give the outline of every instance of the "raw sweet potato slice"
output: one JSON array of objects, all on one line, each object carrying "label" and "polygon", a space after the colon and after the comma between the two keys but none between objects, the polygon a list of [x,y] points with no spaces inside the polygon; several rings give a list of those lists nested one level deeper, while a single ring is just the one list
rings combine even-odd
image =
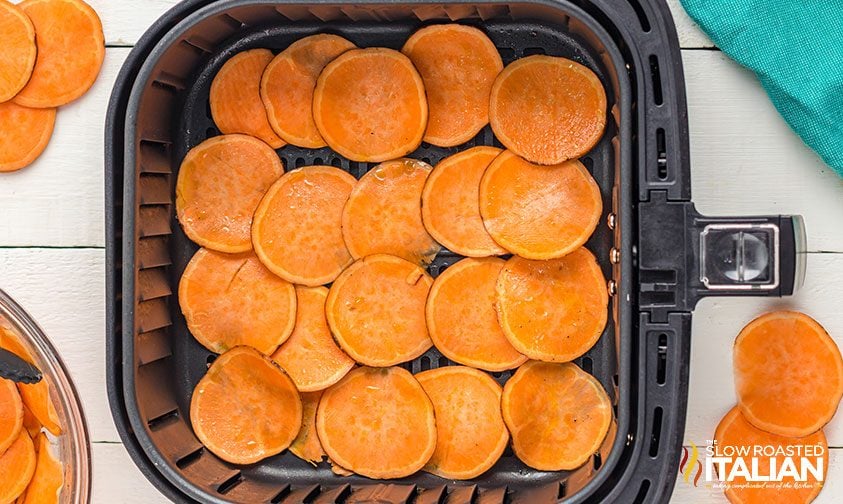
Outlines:
[{"label": "raw sweet potato slice", "polygon": [[316,287],[312,288],[296,286],[297,308],[295,327],[291,336],[271,357],[289,374],[300,392],[310,392],[325,389],[340,380],[355,365],[354,360],[344,353],[337,345],[332,336],[326,320],[325,305],[329,290],[324,287]]},{"label": "raw sweet potato slice", "polygon": [[64,480],[64,472],[62,464],[52,456],[50,443],[45,434],[41,433],[36,437],[36,445],[37,461],[34,474],[29,485],[18,501],[21,504],[57,504]]},{"label": "raw sweet potato slice", "polygon": [[734,343],[733,354],[735,381],[739,407],[747,420],[758,428],[781,436],[802,437],[818,431],[834,416],[843,395],[843,360],[836,344],[820,324],[806,314],[790,311],[777,311],[760,316],[747,325],[740,333]]},{"label": "raw sweet potato slice", "polygon": [[103,28],[97,13],[87,4],[81,0],[25,0],[18,5],[33,23],[36,35],[37,57],[31,77],[26,85],[13,100],[19,105],[36,108],[51,108],[64,105],[80,97],[90,89],[99,74],[104,59],[105,51]]},{"label": "raw sweet potato slice", "polygon": [[56,109],[40,109],[24,107],[12,102],[0,103],[0,172],[16,171],[29,165],[41,155],[47,146],[52,135],[56,116]]},{"label": "raw sweet potato slice", "polygon": [[465,366],[451,366],[425,371],[415,376],[424,389],[434,406],[437,431],[437,444],[433,455],[423,470],[444,478],[461,480],[475,478],[490,469],[501,456],[509,440],[509,434],[501,413],[501,386],[485,373]]},{"label": "raw sweet potato slice", "polygon": [[225,135],[212,138],[191,149],[181,164],[176,187],[176,211],[178,219],[189,238],[203,247],[228,253],[244,252],[252,249],[251,236],[251,226],[254,212],[266,191],[284,172],[283,164],[275,152],[261,140],[245,135]]},{"label": "raw sweet potato slice", "polygon": [[[759,476],[769,476],[771,464],[770,450],[779,450],[805,453],[805,449],[811,449],[812,455],[806,459],[812,465],[817,466],[822,459],[822,482],[811,471],[806,471],[807,481],[798,481],[792,476],[786,476],[779,481],[769,483],[766,487],[760,481],[748,482],[744,476],[736,473],[723,492],[732,504],[781,504],[810,503],[815,499],[822,489],[829,463],[827,441],[822,429],[805,437],[784,437],[761,430],[752,425],[742,414],[740,408],[735,407],[726,414],[717,426],[714,437],[716,442],[716,456],[725,456],[735,458],[737,451],[753,453],[760,447],[762,453],[742,457],[747,467],[757,464]],[[724,462],[724,474],[718,474],[721,481],[725,481],[732,471],[734,462]],[[782,469],[787,458],[779,454],[775,463],[778,471]],[[801,473],[800,457],[792,457],[796,463],[797,471]]]},{"label": "raw sweet potato slice", "polygon": [[273,130],[268,120],[266,110],[260,96],[261,79],[265,69],[273,58],[272,52],[267,49],[253,49],[238,53],[229,59],[218,72],[212,83],[209,97],[212,116],[217,127],[223,134],[246,134],[260,139],[275,149],[281,148],[285,143]]},{"label": "raw sweet potato slice", "polygon": [[318,76],[329,62],[348,50],[355,48],[354,44],[339,36],[331,34],[317,34],[298,40],[276,56],[265,69],[261,82],[261,97],[266,110],[269,122],[276,134],[290,144],[307,148],[320,148],[327,145],[316,127],[313,117],[313,96]]},{"label": "raw sweet potato slice", "polygon": [[371,254],[391,254],[418,264],[428,264],[441,249],[424,227],[421,209],[421,195],[427,178],[432,168],[426,163],[411,159],[398,159],[378,165],[363,176],[353,190],[343,211],[342,230],[346,245],[355,260]]},{"label": "raw sweet potato slice", "polygon": [[492,88],[490,103],[490,122],[495,135],[506,148],[535,163],[546,165],[554,165],[586,154],[601,138],[606,124],[607,100],[605,91],[598,77],[589,68],[568,59],[543,55],[534,55],[511,62],[498,76]]},{"label": "raw sweet potato slice", "polygon": [[481,257],[506,254],[508,252],[494,241],[484,226],[479,207],[479,187],[484,173],[493,160],[501,153],[500,149],[494,147],[480,146],[449,156],[437,164],[427,179],[422,196],[422,215],[425,228],[436,240],[452,251],[468,257]]},{"label": "raw sweet potato slice", "polygon": [[319,440],[316,427],[316,418],[317,408],[323,392],[321,390],[314,392],[304,392],[300,394],[303,407],[303,418],[301,428],[296,438],[289,448],[290,452],[301,459],[310,463],[315,466],[325,458],[326,454]]},{"label": "raw sweet potato slice", "polygon": [[183,273],[179,286],[179,303],[191,333],[203,346],[216,353],[222,353],[236,346],[248,345],[265,354],[270,354],[290,337],[295,325],[297,305],[294,285],[270,273],[253,253],[225,254],[201,248],[193,257]]},{"label": "raw sweet potato slice", "polygon": [[14,382],[6,379],[0,378],[0,455],[16,440],[22,429],[24,416],[23,405],[20,395]]},{"label": "raw sweet potato slice", "polygon": [[345,171],[329,166],[310,166],[288,172],[270,187],[255,211],[252,227],[252,241],[255,252],[268,269],[288,281],[309,286],[317,286],[332,282],[353,260],[345,244],[342,231],[342,219],[343,209],[357,180]]},{"label": "raw sweet potato slice", "polygon": [[408,361],[420,356],[432,346],[425,320],[425,304],[433,279],[419,266],[394,256],[381,254],[369,256],[355,262],[339,276],[330,289],[326,305],[327,320],[333,334],[342,349],[357,362],[370,366],[385,367]]},{"label": "raw sweet potato slice", "polygon": [[12,503],[24,492],[32,479],[36,466],[36,454],[32,440],[25,431],[21,431],[13,442],[0,456],[0,503]]},{"label": "raw sweet potato slice", "polygon": [[35,29],[28,16],[17,6],[5,0],[0,0],[0,32],[3,38],[3,48],[0,52],[0,103],[11,100],[24,87],[31,77],[37,54],[35,39]]},{"label": "raw sweet potato slice", "polygon": [[552,166],[541,166],[531,163],[509,151],[505,151],[494,160],[484,174],[480,187],[480,211],[485,226],[494,241],[513,253],[531,259],[549,259],[561,257],[584,245],[596,228],[602,212],[602,200],[599,186],[581,163],[573,160]]},{"label": "raw sweet potato slice", "polygon": [[584,354],[598,341],[605,327],[608,316],[608,296],[605,279],[595,258],[586,248],[581,248],[562,258],[546,261],[534,261],[515,256],[508,260],[498,279],[496,307],[500,324],[511,344],[518,350],[532,359],[554,362],[568,362]]},{"label": "raw sweet potato slice", "polygon": [[[26,384],[18,383],[17,387],[23,403],[46,429],[55,436],[61,435],[62,431],[57,411],[51,397],[49,381],[45,378],[34,384]],[[15,354],[31,364],[36,364],[32,356],[15,335],[0,327],[0,347],[5,349]]]},{"label": "raw sweet potato slice", "polygon": [[410,60],[398,51],[385,48],[366,48],[346,51],[327,65],[318,78],[313,99],[313,114],[316,125],[323,139],[333,150],[353,161],[380,162],[401,157],[413,151],[420,145],[428,121],[428,109],[424,86],[421,78]]},{"label": "raw sweet potato slice", "polygon": [[512,436],[512,447],[517,457],[532,468],[545,471],[571,470],[580,466],[599,450],[612,422],[613,413],[610,401],[600,382],[571,363],[550,363],[531,361],[522,366],[505,384],[502,399],[503,417]]},{"label": "raw sweet potato slice", "polygon": [[501,371],[514,368],[524,363],[528,359],[512,346],[499,324],[495,308],[496,298],[496,287],[499,275],[506,262],[501,258],[466,258],[449,267],[436,278],[429,294],[426,309],[426,318],[431,340],[440,352],[454,362],[491,371]]},{"label": "raw sweet potato slice", "polygon": [[324,392],[317,411],[317,432],[323,447],[333,462],[346,469],[371,478],[398,478],[407,476],[419,470],[428,462],[435,450],[437,434],[433,405],[417,380],[406,370],[399,368],[372,368],[364,367],[353,370],[342,380]]},{"label": "raw sweet potato slice", "polygon": [[39,421],[27,406],[23,404],[23,427],[29,434],[31,438],[35,438],[42,430],[43,427]]},{"label": "raw sweet potato slice", "polygon": [[473,138],[489,121],[489,104],[492,85],[503,68],[501,57],[491,40],[477,28],[456,24],[439,24],[425,27],[415,32],[404,45],[402,52],[410,58],[423,79],[429,106],[429,118],[423,141],[437,146],[448,147],[459,145]]},{"label": "raw sweet potato slice", "polygon": [[191,400],[190,417],[194,432],[205,447],[222,459],[235,464],[252,464],[287,449],[299,433],[302,423],[302,403],[292,379],[271,360],[251,347],[241,346],[232,349],[218,357],[196,387]]}]

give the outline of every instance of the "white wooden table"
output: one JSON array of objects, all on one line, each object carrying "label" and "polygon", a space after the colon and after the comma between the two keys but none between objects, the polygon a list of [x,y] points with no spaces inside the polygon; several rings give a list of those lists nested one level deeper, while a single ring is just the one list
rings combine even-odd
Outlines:
[{"label": "white wooden table", "polygon": [[[108,47],[102,74],[88,96],[60,110],[54,136],[46,152],[34,165],[15,174],[0,175],[0,287],[10,293],[41,323],[70,368],[86,411],[94,450],[94,503],[153,503],[166,501],[138,471],[122,447],[107,404],[104,365],[104,281],[103,130],[107,100],[118,71],[133,44],[156,18],[178,0],[88,0],[103,19]],[[691,377],[686,443],[703,444],[735,399],[731,378],[731,342],[742,326],[763,311],[780,306],[804,310],[818,320],[843,345],[843,314],[838,303],[843,293],[843,181],[819,160],[782,121],[752,75],[724,57],[686,16],[676,0],[671,0],[680,37],[689,103],[693,194],[700,210],[710,215],[801,214],[806,218],[809,254],[806,286],[795,298],[779,300],[735,299],[702,302],[694,314]],[[843,500],[843,415],[839,415],[826,430],[833,451],[828,484],[817,502],[829,504]],[[678,482],[673,502],[691,503],[726,502],[720,492]]]}]

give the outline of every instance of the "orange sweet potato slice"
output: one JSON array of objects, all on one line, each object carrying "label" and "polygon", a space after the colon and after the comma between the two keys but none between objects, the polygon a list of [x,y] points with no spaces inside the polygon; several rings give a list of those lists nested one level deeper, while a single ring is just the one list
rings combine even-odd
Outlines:
[{"label": "orange sweet potato slice", "polygon": [[494,241],[513,253],[531,259],[549,259],[561,257],[585,244],[597,226],[602,212],[602,201],[599,186],[581,163],[574,160],[551,166],[541,166],[531,163],[509,151],[505,151],[494,160],[484,174],[480,187],[480,211],[485,227]]},{"label": "orange sweet potato slice", "polygon": [[0,502],[7,503],[14,502],[26,489],[32,479],[36,466],[36,454],[32,440],[26,432],[21,431],[13,442],[0,456]]},{"label": "orange sweet potato slice", "polygon": [[316,126],[313,116],[313,96],[318,76],[329,62],[348,50],[355,48],[354,44],[339,36],[331,34],[317,34],[298,40],[276,56],[265,69],[261,81],[261,96],[271,126],[278,136],[290,144],[307,148],[319,148],[327,146]]},{"label": "orange sweet potato slice", "polygon": [[843,395],[843,360],[836,344],[820,324],[804,313],[789,311],[777,311],[760,316],[747,325],[740,333],[734,343],[733,356],[736,389],[740,408],[747,420],[758,428],[781,436],[802,437],[818,431],[834,416]]},{"label": "orange sweet potato slice", "polygon": [[484,173],[493,160],[502,152],[496,147],[479,146],[463,151],[443,159],[433,170],[427,180],[422,196],[422,215],[425,228],[436,240],[452,251],[468,257],[481,257],[506,254],[508,252],[494,241],[484,226],[479,207],[479,187]]},{"label": "orange sweet potato slice", "polygon": [[301,428],[296,438],[289,448],[290,452],[301,459],[310,463],[315,466],[325,458],[326,454],[319,440],[316,427],[316,418],[317,408],[323,392],[321,390],[314,392],[304,392],[300,394],[303,407],[303,418]]},{"label": "orange sweet potato slice", "polygon": [[16,440],[22,429],[24,416],[23,405],[20,395],[14,382],[6,379],[0,378],[0,455]]},{"label": "orange sweet potato slice", "polygon": [[568,59],[543,55],[534,55],[512,62],[498,76],[492,88],[490,103],[490,122],[495,135],[506,148],[535,163],[547,165],[553,165],[584,155],[599,141],[605,128],[607,111],[607,100],[605,91],[598,77],[588,68]]},{"label": "orange sweet potato slice", "polygon": [[176,209],[177,217],[188,237],[201,246],[222,252],[236,253],[251,250],[251,226],[254,213],[265,192],[284,172],[283,164],[275,152],[261,140],[245,135],[225,135],[212,138],[191,149],[181,164],[176,185]]},{"label": "orange sweet potato slice", "polygon": [[499,324],[495,307],[498,276],[505,266],[505,260],[497,258],[466,258],[449,267],[436,278],[430,292],[426,307],[426,318],[431,340],[440,352],[454,362],[491,371],[502,371],[520,366],[528,359],[512,346]]},{"label": "orange sweet potato slice", "polygon": [[600,382],[571,363],[550,363],[531,361],[522,366],[505,384],[501,403],[504,420],[512,436],[512,447],[517,457],[532,468],[546,471],[569,470],[579,467],[598,451],[609,429],[613,415],[610,401]]},{"label": "orange sweet potato slice", "polygon": [[[62,431],[57,411],[51,397],[49,381],[45,378],[34,384],[26,384],[18,383],[17,387],[23,403],[46,429],[55,436],[61,435]],[[17,337],[0,326],[0,347],[5,349],[15,354],[31,364],[36,364],[32,356],[22,344]]]},{"label": "orange sweet potato slice", "polygon": [[475,478],[490,469],[501,456],[509,440],[509,434],[500,409],[502,389],[490,376],[478,370],[462,366],[449,366],[419,373],[415,376],[433,403],[437,430],[437,444],[433,455],[423,470],[444,478],[461,480]]},{"label": "orange sweet potato slice", "polygon": [[433,279],[419,266],[394,256],[382,254],[369,256],[355,262],[339,276],[330,289],[326,305],[326,315],[332,333],[342,349],[357,362],[370,366],[385,367],[408,361],[420,356],[432,346],[425,320],[425,304]]},{"label": "orange sweet potato slice", "polygon": [[84,95],[93,84],[99,74],[104,59],[105,51],[103,28],[97,13],[87,4],[81,0],[25,0],[18,5],[31,20],[35,28],[37,49],[37,58],[31,77],[26,85],[13,100],[19,105],[36,108],[51,108],[64,105]]},{"label": "orange sweet potato slice", "polygon": [[23,427],[29,434],[31,438],[35,438],[42,430],[43,427],[36,417],[26,405],[23,405]]},{"label": "orange sweet potato slice", "polygon": [[28,487],[18,502],[22,504],[57,504],[64,480],[64,472],[62,464],[53,457],[50,448],[50,443],[46,436],[42,433],[37,436],[36,443],[37,462],[34,474]]},{"label": "orange sweet potato slice", "polygon": [[[748,450],[750,454],[755,453],[756,447],[762,447],[762,453],[742,457],[748,467],[757,461],[758,475],[769,475],[771,462],[769,453],[765,456],[763,450],[805,451],[809,446],[814,454],[807,461],[814,465],[818,465],[817,455],[822,461],[823,481],[819,481],[813,473],[807,472],[807,481],[798,481],[791,476],[786,476],[780,481],[771,482],[765,487],[759,482],[747,482],[746,478],[738,474],[731,481],[727,482],[724,492],[729,501],[734,504],[787,504],[812,502],[822,489],[829,463],[827,441],[822,429],[804,437],[784,437],[761,430],[752,425],[741,413],[740,408],[735,407],[724,416],[717,427],[715,433],[717,456],[734,456],[732,450]],[[724,482],[731,473],[734,462],[725,462],[725,473],[717,475]],[[776,467],[781,468],[786,458],[778,454]],[[799,460],[797,455],[797,470],[801,472]]]},{"label": "orange sweet potato slice", "polygon": [[489,104],[492,85],[503,68],[501,57],[491,40],[477,28],[456,24],[429,25],[417,31],[405,43],[402,52],[410,58],[423,79],[429,106],[429,121],[424,137],[424,141],[437,146],[448,147],[459,145],[473,138],[489,121]]},{"label": "orange sweet potato slice", "polygon": [[273,58],[272,52],[266,49],[253,49],[238,53],[229,59],[218,72],[212,83],[210,91],[210,102],[211,114],[218,129],[224,134],[246,134],[260,139],[275,149],[283,147],[285,142],[272,130],[260,95],[261,79],[265,69]]},{"label": "orange sweet potato slice", "polygon": [[268,269],[288,281],[309,286],[317,286],[332,282],[353,260],[345,244],[342,232],[342,219],[343,209],[357,181],[353,176],[342,170],[329,166],[309,166],[286,173],[268,190],[255,212],[252,227],[252,241],[255,252]]},{"label": "orange sweet potato slice", "polygon": [[325,305],[329,290],[324,287],[316,287],[312,288],[296,286],[297,306],[296,321],[292,336],[271,356],[291,377],[300,391],[309,392],[325,389],[340,380],[355,365],[354,360],[344,353],[337,345],[332,336],[326,320]]},{"label": "orange sweet potato slice", "polygon": [[545,261],[534,261],[515,256],[508,260],[498,279],[496,307],[500,324],[511,344],[518,350],[532,359],[554,362],[568,362],[584,354],[598,341],[606,325],[608,316],[608,296],[605,279],[595,258],[587,249],[581,248],[560,259]]},{"label": "orange sweet potato slice", "polygon": [[272,274],[253,253],[225,254],[201,248],[193,257],[183,273],[179,286],[179,303],[191,333],[203,346],[216,353],[222,353],[236,346],[248,345],[265,354],[270,354],[291,336],[295,323],[297,303],[295,289],[292,284]]},{"label": "orange sweet potato slice", "polygon": [[427,178],[432,168],[426,163],[410,159],[399,159],[379,164],[363,176],[353,190],[344,209],[342,219],[342,230],[346,245],[355,260],[371,254],[391,254],[419,264],[428,264],[441,249],[424,227],[421,209],[421,195]]},{"label": "orange sweet potato slice", "polygon": [[372,478],[401,478],[417,472],[428,462],[435,450],[437,434],[433,405],[417,380],[406,370],[399,368],[374,368],[362,367],[352,371],[338,383],[324,392],[317,410],[317,432],[324,449],[334,463],[358,474]]},{"label": "orange sweet potato slice", "polygon": [[195,389],[191,401],[190,418],[195,433],[204,446],[223,460],[237,464],[250,464],[279,453],[289,447],[300,431],[303,413],[301,400],[292,379],[267,357],[250,347],[242,346],[231,349],[217,358]]},{"label": "orange sweet potato slice", "polygon": [[313,114],[316,126],[323,139],[333,150],[353,161],[380,162],[401,157],[413,151],[420,145],[428,121],[428,106],[422,79],[410,60],[398,51],[384,48],[366,48],[346,51],[327,65],[318,77],[313,99]]},{"label": "orange sweet potato slice", "polygon": [[24,107],[12,102],[0,103],[0,172],[9,172],[18,170],[31,164],[41,155],[47,146],[52,135],[56,116],[56,109],[40,109]]},{"label": "orange sweet potato slice", "polygon": [[0,103],[11,100],[24,87],[31,77],[36,58],[35,28],[27,15],[17,6],[5,0],[0,0],[0,32],[3,38],[3,49],[0,53],[0,93]]}]

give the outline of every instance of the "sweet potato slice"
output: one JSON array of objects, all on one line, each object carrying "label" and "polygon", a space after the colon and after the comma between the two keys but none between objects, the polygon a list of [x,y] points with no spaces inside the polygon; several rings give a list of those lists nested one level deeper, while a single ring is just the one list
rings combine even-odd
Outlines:
[{"label": "sweet potato slice", "polygon": [[339,36],[331,34],[317,34],[298,40],[276,56],[265,69],[261,81],[261,96],[271,126],[278,136],[290,144],[307,148],[321,148],[327,145],[317,129],[313,116],[313,96],[318,76],[329,62],[348,50],[355,48],[354,44]]},{"label": "sweet potato slice", "polygon": [[272,52],[267,49],[253,49],[238,53],[226,61],[213,80],[210,91],[210,100],[211,114],[218,129],[224,134],[246,134],[260,139],[275,149],[283,147],[285,143],[273,130],[268,120],[266,110],[260,96],[261,79],[264,71],[273,58]]},{"label": "sweet potato slice", "polygon": [[313,99],[313,114],[316,126],[323,139],[333,150],[353,161],[380,162],[401,157],[415,150],[421,143],[428,120],[428,109],[424,86],[421,78],[410,60],[398,51],[384,48],[366,48],[346,51],[327,65],[318,77]]},{"label": "sweet potato slice", "polygon": [[491,40],[477,28],[456,24],[439,24],[425,27],[415,32],[407,41],[402,49],[403,53],[408,56],[418,70],[424,83],[429,107],[429,118],[423,141],[437,146],[448,147],[459,145],[473,138],[489,121],[489,104],[492,85],[503,68],[501,57]]},{"label": "sweet potato slice", "polygon": [[314,392],[304,392],[300,394],[303,407],[303,418],[301,428],[296,438],[289,448],[290,452],[305,461],[310,463],[315,466],[325,458],[326,454],[319,440],[316,427],[316,418],[317,408],[323,392],[321,390]]},{"label": "sweet potato slice", "polygon": [[236,346],[248,345],[265,354],[270,354],[291,336],[295,323],[297,306],[295,289],[292,284],[272,274],[253,253],[225,254],[201,248],[193,257],[183,273],[179,286],[179,303],[191,333],[203,346],[216,353],[222,353]]},{"label": "sweet potato slice", "polygon": [[23,404],[20,395],[14,382],[6,379],[0,378],[0,455],[16,440],[22,429],[24,416]]},{"label": "sweet potato slice", "polygon": [[5,0],[0,0],[0,32],[3,38],[3,49],[0,53],[0,103],[11,100],[24,87],[31,77],[35,63],[37,51],[35,40],[35,29],[29,17],[17,6]]},{"label": "sweet potato slice", "polygon": [[[17,387],[24,405],[50,433],[57,436],[61,434],[62,430],[55,406],[51,398],[50,385],[46,378],[35,384],[26,384],[18,383]],[[0,327],[0,347],[5,349],[15,354],[31,364],[36,364],[32,356],[15,335]]]},{"label": "sweet potato slice", "polygon": [[571,363],[550,363],[531,361],[522,366],[505,384],[502,399],[502,411],[505,422],[512,436],[512,447],[517,457],[532,468],[546,471],[569,470],[579,467],[598,451],[609,429],[613,415],[610,401],[600,382]]},{"label": "sweet potato slice", "polygon": [[494,241],[513,253],[529,259],[549,259],[561,257],[584,245],[595,229],[602,213],[602,200],[599,186],[581,163],[573,160],[552,166],[541,166],[531,163],[509,151],[505,151],[494,160],[484,174],[480,187],[480,211],[485,227]]},{"label": "sweet potato slice", "polygon": [[0,456],[0,502],[5,503],[14,502],[26,489],[32,479],[36,466],[36,454],[32,440],[25,431],[21,431],[13,442]]},{"label": "sweet potato slice", "polygon": [[733,349],[735,381],[739,407],[747,420],[758,428],[781,436],[802,437],[821,429],[834,416],[843,395],[843,360],[836,344],[821,325],[806,314],[792,311],[776,311],[760,316],[748,324],[736,338]]},{"label": "sweet potato slice", "polygon": [[225,135],[212,138],[191,149],[181,164],[176,186],[176,211],[178,219],[189,238],[203,247],[230,253],[244,252],[252,249],[251,236],[251,226],[254,213],[264,194],[269,188],[284,172],[283,164],[275,152],[261,140],[245,135]]},{"label": "sweet potato slice", "polygon": [[99,74],[104,59],[105,51],[103,28],[97,13],[87,4],[81,0],[25,0],[18,5],[33,23],[36,35],[37,59],[30,79],[13,100],[19,105],[36,108],[52,108],[64,105],[84,95],[93,84]]},{"label": "sweet potato slice", "polygon": [[493,160],[501,153],[500,148],[481,146],[469,149],[443,159],[431,172],[424,187],[422,198],[422,215],[425,228],[436,240],[452,251],[468,257],[481,257],[506,254],[508,252],[494,241],[484,226],[479,207],[479,187],[484,173]]},{"label": "sweet potato slice", "polygon": [[353,260],[345,244],[342,231],[342,219],[343,209],[357,181],[353,176],[342,170],[329,166],[309,166],[286,173],[268,190],[255,211],[252,227],[252,241],[255,252],[268,269],[288,281],[308,286],[317,286],[332,282]]},{"label": "sweet potato slice", "polygon": [[355,262],[339,276],[330,289],[326,305],[326,315],[332,333],[342,349],[357,362],[370,366],[385,367],[408,361],[420,356],[432,346],[425,320],[425,304],[433,279],[421,267],[394,256],[381,254],[369,256]]},{"label": "sweet potato slice", "polygon": [[583,247],[560,259],[545,261],[534,261],[515,256],[508,260],[498,279],[496,307],[500,324],[511,344],[518,350],[532,359],[554,362],[568,362],[584,354],[598,341],[605,327],[608,316],[608,295],[604,276],[593,255]]},{"label": "sweet potato slice", "polygon": [[[761,454],[742,457],[748,467],[757,462],[758,474],[762,476],[770,475],[770,450],[799,451],[804,454],[807,447],[814,452],[808,459],[809,464],[817,465],[818,458],[822,459],[823,482],[825,479],[829,463],[827,441],[822,429],[807,436],[798,438],[781,436],[764,431],[753,426],[742,414],[740,408],[735,407],[726,414],[718,425],[714,436],[716,443],[716,456],[726,456],[736,458],[732,450],[748,451],[753,454],[759,446]],[[814,500],[822,489],[823,485],[812,472],[807,472],[807,481],[798,481],[791,476],[786,476],[780,481],[769,482],[766,488],[759,482],[747,482],[746,478],[737,473],[723,492],[732,504],[783,504],[808,503]],[[719,478],[724,482],[731,473],[734,462],[726,462],[725,467],[725,474],[718,474]],[[781,469],[787,459],[779,453],[776,463],[777,471]],[[796,456],[792,458],[797,464],[797,471],[801,472],[800,456]]]},{"label": "sweet potato slice", "polygon": [[26,405],[23,405],[23,427],[29,434],[31,438],[35,438],[42,430],[43,427],[36,417]]},{"label": "sweet potato slice", "polygon": [[433,405],[417,380],[406,370],[399,368],[374,368],[362,367],[352,371],[338,383],[324,392],[317,411],[317,432],[323,447],[333,462],[346,469],[371,478],[398,478],[407,476],[419,470],[428,462],[435,450],[437,434]]},{"label": "sweet potato slice", "polygon": [[490,103],[490,122],[495,135],[506,148],[535,163],[546,165],[554,165],[586,154],[602,137],[606,122],[607,110],[607,100],[605,91],[598,77],[588,68],[568,59],[543,55],[534,55],[517,60],[509,65],[499,74],[492,88]]},{"label": "sweet potato slice", "polygon": [[499,275],[505,264],[504,260],[497,258],[466,258],[449,267],[436,278],[430,292],[426,307],[426,318],[431,340],[440,352],[454,362],[491,371],[502,371],[520,366],[528,359],[512,346],[499,324],[495,308],[496,298],[496,287]]},{"label": "sweet potato slice", "polygon": [[416,377],[433,404],[436,419],[437,435],[436,448],[432,457],[425,466],[424,470],[444,478],[461,480],[475,478],[490,469],[501,456],[509,440],[509,433],[503,420],[500,407],[502,391],[500,385],[484,372],[464,366],[449,366],[418,373]]},{"label": "sweet potato slice", "polygon": [[332,336],[326,320],[325,307],[328,291],[326,287],[316,287],[312,288],[296,286],[297,308],[295,327],[291,336],[271,357],[288,373],[295,383],[299,391],[310,392],[325,389],[340,380],[355,365],[354,360],[344,353],[337,345]]},{"label": "sweet potato slice", "polygon": [[222,459],[235,464],[250,464],[279,453],[289,447],[300,431],[303,412],[302,403],[292,379],[271,360],[251,347],[241,346],[232,349],[218,357],[196,387],[191,400],[190,417],[194,432],[205,447]]},{"label": "sweet potato slice", "polygon": [[9,172],[18,170],[29,165],[37,159],[46,148],[52,135],[56,116],[56,109],[40,109],[24,107],[12,102],[0,103],[0,172]]},{"label": "sweet potato slice", "polygon": [[427,178],[432,168],[426,163],[410,159],[398,159],[380,164],[363,176],[354,188],[344,209],[342,219],[342,229],[345,242],[350,253],[356,259],[373,254],[391,254],[418,264],[428,264],[441,249],[424,227],[421,209],[421,195]]},{"label": "sweet potato slice", "polygon": [[42,433],[36,437],[36,445],[37,461],[34,474],[29,485],[18,501],[21,504],[57,504],[64,480],[64,472],[62,464],[52,456],[48,437]]}]

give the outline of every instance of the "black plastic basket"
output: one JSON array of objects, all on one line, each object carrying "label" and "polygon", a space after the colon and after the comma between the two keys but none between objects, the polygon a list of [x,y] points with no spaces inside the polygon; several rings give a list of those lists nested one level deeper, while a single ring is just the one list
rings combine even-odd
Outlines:
[{"label": "black plastic basket", "polygon": [[[659,0],[424,2],[361,1],[349,4],[312,1],[226,0],[186,0],[172,9],[143,36],[122,68],[110,102],[106,127],[107,301],[107,353],[108,391],[114,418],[127,450],[146,476],[171,499],[186,502],[467,502],[497,503],[594,502],[646,503],[667,501],[672,490],[682,442],[687,397],[691,310],[704,295],[790,295],[799,279],[804,237],[799,217],[707,218],[697,215],[690,200],[686,105],[680,57],[669,9]],[[509,452],[486,474],[469,482],[448,481],[426,473],[388,482],[333,475],[327,463],[315,468],[287,453],[250,466],[232,466],[205,450],[193,434],[187,414],[192,391],[214,356],[190,337],[174,294],[183,269],[196,249],[174,219],[174,186],[180,161],[191,147],[218,133],[209,114],[208,97],[211,80],[223,63],[238,51],[259,46],[279,51],[300,37],[317,32],[338,33],[360,46],[400,47],[412,31],[426,24],[452,21],[479,26],[497,44],[505,63],[529,54],[542,53],[572,58],[592,68],[606,87],[611,110],[605,137],[582,161],[601,186],[606,217],[587,245],[601,261],[612,299],[609,325],[597,345],[576,363],[599,379],[614,403],[616,421],[602,449],[584,466],[572,472],[542,472],[529,469]],[[326,149],[307,150],[288,146],[278,151],[287,168],[330,163],[359,177],[374,165],[351,162]],[[496,144],[489,127],[461,148],[447,149],[424,145],[410,156],[433,163],[465,146]],[[413,371],[450,364],[435,349],[405,366]],[[434,276],[460,257],[444,250],[429,268]],[[502,384],[511,373],[494,374]]]}]

